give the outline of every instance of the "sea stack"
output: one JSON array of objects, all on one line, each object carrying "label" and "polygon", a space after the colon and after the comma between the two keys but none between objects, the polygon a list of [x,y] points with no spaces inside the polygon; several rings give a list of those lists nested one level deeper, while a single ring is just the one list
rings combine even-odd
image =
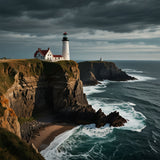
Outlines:
[{"label": "sea stack", "polygon": [[65,32],[63,33],[62,46],[62,56],[63,56],[65,60],[70,60],[70,56],[69,47],[69,40],[67,34],[68,36],[67,32]]}]

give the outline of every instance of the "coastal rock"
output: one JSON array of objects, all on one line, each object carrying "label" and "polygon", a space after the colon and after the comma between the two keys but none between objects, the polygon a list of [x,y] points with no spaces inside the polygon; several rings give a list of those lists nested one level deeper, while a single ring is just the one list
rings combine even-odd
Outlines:
[{"label": "coastal rock", "polygon": [[0,96],[0,127],[4,128],[11,132],[15,134],[19,137],[21,137],[20,129],[20,125],[18,121],[18,119],[14,111],[14,110],[9,107],[9,103],[7,99],[3,96]]},{"label": "coastal rock", "polygon": [[[97,80],[101,81],[107,79],[107,80],[118,81],[136,80],[137,79],[128,75],[123,71],[116,66],[113,62],[97,61],[88,61],[86,62],[80,62],[79,64],[80,74],[81,80],[82,80],[84,85],[95,85],[97,84]],[[94,75],[94,82],[93,80],[88,78],[89,77],[91,77],[91,72],[92,74],[92,78]]]},{"label": "coastal rock", "polygon": [[51,124],[49,123],[43,122],[39,122],[35,120],[31,120],[33,121],[27,121],[23,123],[22,122],[20,126],[21,128],[21,133],[22,139],[26,141],[27,142],[29,142],[32,137],[36,134],[38,134],[38,131],[43,128]]},{"label": "coastal rock", "polygon": [[94,74],[90,71],[83,71],[83,73],[81,73],[81,80],[83,80],[83,84],[88,85],[95,85],[99,83],[96,78]]},{"label": "coastal rock", "polygon": [[110,126],[117,127],[124,126],[124,123],[127,123],[127,120],[123,118],[123,117],[119,115],[119,112],[115,111],[113,112],[111,112],[108,116],[107,114],[106,120],[108,124],[109,122]]},{"label": "coastal rock", "polygon": [[96,114],[96,118],[97,116],[95,123],[97,128],[101,127],[110,122],[107,121],[107,116],[104,114],[105,113],[101,111],[103,110],[99,109]]},{"label": "coastal rock", "polygon": [[86,106],[82,106],[76,105],[72,107],[63,108],[65,109],[61,110],[57,117],[60,120],[64,122],[74,123],[79,125],[82,124],[84,125],[87,124],[95,123],[97,128],[99,128],[105,125],[105,124],[109,124],[110,126],[117,127],[124,126],[124,125],[127,121],[122,117],[121,117],[117,111],[113,112],[106,116],[102,110],[100,109],[96,112],[92,107],[91,105]]}]

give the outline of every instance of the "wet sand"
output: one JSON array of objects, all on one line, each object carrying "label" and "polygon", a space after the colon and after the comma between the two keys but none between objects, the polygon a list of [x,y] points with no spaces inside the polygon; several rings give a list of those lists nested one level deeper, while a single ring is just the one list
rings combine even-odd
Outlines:
[{"label": "wet sand", "polygon": [[59,123],[61,124],[52,124],[43,128],[39,130],[38,134],[35,134],[33,138],[32,137],[29,143],[31,144],[32,142],[34,145],[38,150],[39,151],[43,150],[47,147],[48,147],[50,143],[54,140],[55,137],[62,133],[75,127],[75,125],[63,123]]}]

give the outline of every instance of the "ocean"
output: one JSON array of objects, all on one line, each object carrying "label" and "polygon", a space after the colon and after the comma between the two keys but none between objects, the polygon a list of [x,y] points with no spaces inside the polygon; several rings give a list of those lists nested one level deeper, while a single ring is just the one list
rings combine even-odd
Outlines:
[{"label": "ocean", "polygon": [[118,82],[110,81],[106,80],[101,82],[101,84],[94,86],[90,86],[84,87],[84,92],[86,93],[89,104],[91,104],[96,111],[101,108],[104,113],[108,114],[113,111],[118,111],[122,116],[128,120],[125,126],[116,128],[110,127],[106,124],[103,128],[95,128],[95,124],[85,125],[81,125],[76,127],[69,131],[63,133],[55,138],[53,142],[44,150],[40,152],[45,158],[47,160],[160,160],[160,61],[114,61],[118,67],[129,74],[139,79],[138,80],[123,82]]}]

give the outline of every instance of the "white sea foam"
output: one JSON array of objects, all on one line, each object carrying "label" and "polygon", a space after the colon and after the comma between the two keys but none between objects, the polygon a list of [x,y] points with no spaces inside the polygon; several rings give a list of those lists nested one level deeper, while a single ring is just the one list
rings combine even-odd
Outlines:
[{"label": "white sea foam", "polygon": [[118,111],[122,117],[126,117],[124,118],[128,120],[128,122],[123,127],[119,127],[120,129],[124,129],[129,130],[140,132],[145,128],[145,116],[141,113],[135,110],[134,107],[136,104],[129,102],[110,103],[107,103],[103,102],[101,98],[99,100],[97,99],[99,98],[95,99],[88,98],[89,104],[91,104],[93,108],[97,111],[100,107],[104,113],[107,114],[112,113],[110,112]]},{"label": "white sea foam", "polygon": [[134,69],[122,69],[122,71],[124,71],[128,73],[143,73],[143,71],[139,71]]},{"label": "white sea foam", "polygon": [[60,160],[64,153],[65,155],[65,152],[60,152],[59,146],[60,147],[65,141],[66,140],[79,128],[79,127],[80,126],[76,127],[71,130],[65,132],[57,136],[46,149],[41,151],[42,156],[47,160]]},{"label": "white sea foam", "polygon": [[[104,159],[103,155],[101,152],[101,147],[100,143],[95,143],[95,138],[98,138],[101,143],[111,142],[116,140],[116,138],[115,136],[111,134],[113,130],[114,129],[106,125],[104,127],[98,128],[95,127],[95,124],[91,124],[89,125],[83,125],[76,127],[73,129],[69,131],[63,133],[56,137],[54,140],[45,150],[41,151],[42,156],[47,160],[64,160],[72,158],[77,158],[81,157],[83,159],[89,159],[87,158],[93,156],[93,154],[99,157],[100,155],[101,159]],[[91,146],[91,148],[83,153],[72,154],[72,150],[79,147],[80,145],[84,145],[87,143],[92,143]],[[102,141],[99,139],[103,139]]]},{"label": "white sea foam", "polygon": [[145,81],[156,80],[156,78],[152,77],[150,77],[138,74],[131,74],[129,75],[138,79],[136,80],[130,80],[127,82],[141,82]]},{"label": "white sea foam", "polygon": [[[90,104],[91,104],[96,111],[99,110],[100,107],[104,113],[107,114],[108,114],[114,111],[118,111],[119,112],[121,116],[125,117],[128,121],[123,127],[119,127],[120,129],[124,129],[129,130],[140,132],[145,128],[145,116],[141,113],[135,110],[134,107],[136,104],[129,102],[119,101],[121,100],[115,102],[115,100],[114,100],[110,102],[109,99],[110,98],[101,98],[97,97],[96,99],[93,97],[88,96],[87,98],[89,103]],[[98,85],[97,85],[94,93],[98,93],[102,86]],[[90,90],[92,90],[92,86],[88,86],[87,90],[83,91],[89,95],[88,92]],[[105,82],[107,84],[109,83],[107,80],[107,83]]]},{"label": "white sea foam", "polygon": [[126,82],[140,82],[144,81],[155,80],[156,78],[143,75],[143,73],[142,75],[143,71],[139,71],[134,69],[124,69],[122,70],[126,72],[131,76],[137,78],[137,80],[130,80]]},{"label": "white sea foam", "polygon": [[86,95],[90,95],[96,93],[101,93],[105,91],[104,88],[106,88],[108,83],[110,82],[106,80],[107,81],[100,81],[101,84],[100,84],[93,86],[87,86],[83,87],[83,90]]},{"label": "white sea foam", "polygon": [[107,134],[112,133],[113,130],[110,126],[109,128],[109,124],[107,124],[103,127],[99,128],[96,128],[95,124],[89,124],[91,125],[86,125],[82,127],[81,132],[82,133],[85,135],[86,135],[92,138],[101,138],[106,137]]}]

